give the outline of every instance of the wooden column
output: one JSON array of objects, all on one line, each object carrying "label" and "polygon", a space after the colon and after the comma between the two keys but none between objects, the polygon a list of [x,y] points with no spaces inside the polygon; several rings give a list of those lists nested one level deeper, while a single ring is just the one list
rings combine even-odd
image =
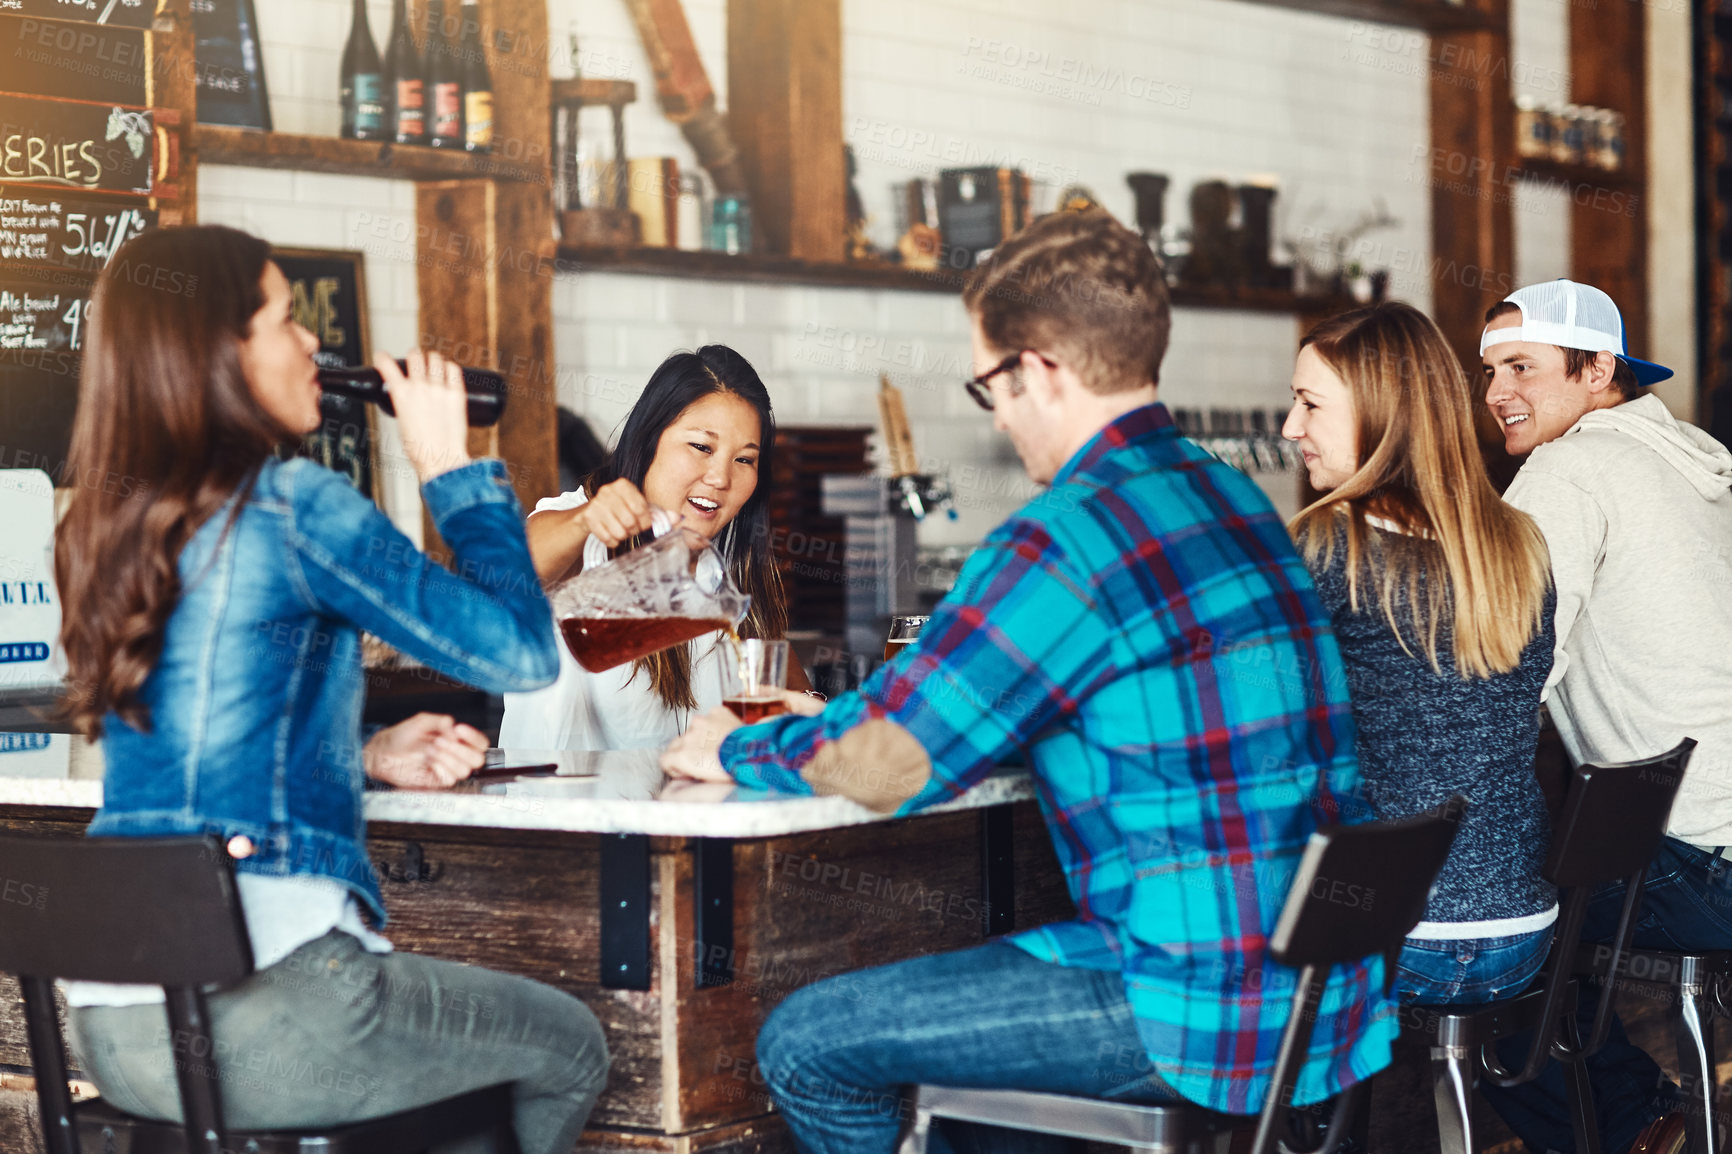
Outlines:
[{"label": "wooden column", "polygon": [[179,133],[179,198],[158,202],[163,226],[197,224],[198,160],[194,137],[196,118],[196,49],[190,0],[163,0],[147,42],[147,105],[179,111],[182,123],[172,131]]},{"label": "wooden column", "polygon": [[844,257],[844,210],[846,178],[842,130],[840,0],[729,0],[727,11],[728,43],[728,117],[750,183],[755,232],[763,251],[817,261],[841,261]]},{"label": "wooden column", "polygon": [[1431,79],[1431,149],[1426,162],[1426,177],[1432,188],[1432,215],[1434,316],[1475,380],[1480,378],[1478,346],[1485,310],[1514,289],[1511,203],[1516,179],[1512,96],[1509,87],[1507,7],[1500,3],[1497,29],[1444,33],[1433,36]]},{"label": "wooden column", "polygon": [[1584,181],[1572,186],[1571,278],[1601,288],[1613,298],[1623,315],[1629,349],[1638,356],[1647,357],[1647,206],[1639,176],[1645,169],[1646,80],[1645,69],[1646,13],[1644,5],[1634,0],[1601,0],[1597,3],[1568,5],[1572,102],[1625,113],[1626,173],[1638,176],[1636,183]]},{"label": "wooden column", "polygon": [[[545,0],[490,0],[483,8],[483,42],[487,45],[495,95],[495,137],[493,158],[508,179],[424,182],[417,186],[417,278],[420,344],[476,366],[499,369],[507,378],[507,405],[499,427],[471,432],[470,452],[501,457],[507,464],[515,490],[526,509],[557,490],[555,371],[551,303],[552,258],[555,250],[550,193],[550,84],[547,72],[548,28]],[[429,523],[426,541],[437,541]]]},{"label": "wooden column", "polygon": [[[1492,17],[1490,29],[1436,33],[1431,44],[1431,139],[1425,174],[1432,189],[1433,315],[1482,397],[1484,388],[1478,344],[1487,308],[1514,290],[1512,204],[1518,177],[1514,145],[1514,106],[1509,84],[1510,63],[1507,1],[1493,0],[1482,9]],[[1517,464],[1504,452],[1501,428],[1484,404],[1475,406],[1476,430],[1486,462],[1500,490],[1510,480]]]},{"label": "wooden column", "polygon": [[507,401],[502,422],[494,428],[470,432],[471,454],[498,456],[508,464],[514,488],[525,508],[556,491],[556,399],[551,324],[551,258],[553,247],[546,190],[531,184],[479,180],[423,183],[417,186],[419,344],[474,366],[499,369],[507,376]]}]

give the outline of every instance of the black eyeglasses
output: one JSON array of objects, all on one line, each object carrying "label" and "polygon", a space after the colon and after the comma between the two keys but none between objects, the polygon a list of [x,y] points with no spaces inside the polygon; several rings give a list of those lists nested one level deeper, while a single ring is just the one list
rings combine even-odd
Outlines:
[{"label": "black eyeglasses", "polygon": [[992,378],[1017,367],[1024,352],[1033,352],[1048,368],[1057,368],[1056,362],[1035,350],[1025,349],[1009,355],[993,368],[964,382],[965,387],[973,400],[984,410],[993,411],[995,406],[989,385]]}]

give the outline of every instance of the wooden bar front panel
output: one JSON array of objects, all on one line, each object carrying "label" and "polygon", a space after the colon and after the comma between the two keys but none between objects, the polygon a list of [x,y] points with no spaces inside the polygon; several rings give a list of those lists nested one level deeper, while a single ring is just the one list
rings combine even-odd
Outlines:
[{"label": "wooden bar front panel", "polygon": [[[604,989],[599,982],[599,835],[375,823],[368,841],[391,918],[385,932],[402,949],[529,977],[570,993],[590,1007],[606,1029],[613,1069],[580,1146],[687,1154],[745,1154],[792,1149],[784,1127],[773,1117],[754,1062],[755,1035],[770,1010],[792,990],[830,975],[983,942],[980,809],[738,844],[734,848],[734,983],[725,987],[694,989],[693,842],[683,838],[651,838],[651,989],[642,992]],[[1016,927],[1023,928],[1072,915],[1071,906],[1038,809],[1024,801],[1015,812]],[[45,821],[37,810],[0,807],[0,832],[80,836],[89,814],[57,810]],[[30,1065],[15,982],[0,985],[0,1065],[26,1071]],[[23,1135],[10,1133],[0,1110],[0,1150],[25,1150]]]}]

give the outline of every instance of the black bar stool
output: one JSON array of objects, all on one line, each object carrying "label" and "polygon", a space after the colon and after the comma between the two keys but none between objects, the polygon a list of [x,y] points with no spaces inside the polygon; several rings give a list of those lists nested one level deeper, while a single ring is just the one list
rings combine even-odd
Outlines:
[{"label": "black bar stool", "polygon": [[1606,984],[1605,1002],[1618,982],[1668,984],[1676,992],[1676,1045],[1687,1106],[1684,1112],[1688,1154],[1725,1154],[1725,1111],[1717,1108],[1718,1088],[1717,1074],[1718,1054],[1714,1032],[1715,1014],[1732,1015],[1724,999],[1732,980],[1732,951],[1677,952],[1632,948],[1618,956],[1606,945],[1586,942],[1577,948],[1574,968],[1578,977]]},{"label": "black bar stool", "polygon": [[[225,1127],[204,987],[233,985],[253,972],[253,959],[229,857],[216,837],[126,840],[0,837],[0,879],[9,894],[30,900],[0,902],[0,971],[18,975],[23,989],[26,1024],[48,1154],[81,1154],[81,1136],[104,1150],[126,1150],[134,1154],[220,1154],[241,1149],[256,1154],[421,1154],[438,1142],[491,1133],[499,1151],[516,1151],[509,1084],[494,1086],[399,1114],[342,1127],[290,1132],[230,1132]],[[186,1127],[129,1116],[99,1100],[74,1105],[70,1098],[61,1032],[51,992],[54,978],[163,986],[171,1037],[186,1040],[186,1053],[209,1059],[175,1064]]]},{"label": "black bar stool", "polygon": [[[1329,967],[1382,953],[1390,974],[1407,932],[1422,918],[1432,883],[1447,856],[1457,823],[1441,813],[1398,822],[1327,827],[1311,835],[1269,945],[1274,961],[1300,970],[1289,1020],[1282,1037],[1268,1095],[1258,1118],[1252,1154],[1291,1151],[1283,1135],[1308,1132],[1310,1111],[1296,1110],[1291,1103],[1296,1078],[1304,1060]],[[1250,1119],[1219,1114],[1190,1104],[1145,1105],[1022,1091],[920,1085],[913,1088],[913,1118],[899,1154],[923,1154],[933,1118],[947,1118],[1122,1145],[1151,1154],[1195,1154],[1215,1133],[1247,1127]],[[1337,1097],[1324,1136],[1313,1154],[1329,1154],[1337,1148],[1353,1120],[1366,1084],[1360,1081]],[[1365,887],[1378,895],[1371,910],[1330,899],[1344,885]],[[1460,813],[1461,798],[1453,798],[1444,813]]]},{"label": "black bar stool", "polygon": [[[1602,999],[1588,1041],[1580,1039],[1576,1013],[1579,989],[1572,977],[1588,902],[1595,888],[1624,879],[1628,887],[1616,934],[1610,944],[1583,948],[1601,952],[1611,968],[1627,955],[1646,870],[1660,844],[1677,790],[1695,742],[1687,739],[1676,748],[1655,758],[1609,766],[1582,765],[1574,770],[1542,874],[1562,891],[1560,918],[1546,968],[1535,987],[1515,997],[1477,1007],[1411,1006],[1403,1015],[1431,1036],[1433,1080],[1442,1154],[1478,1154],[1471,1119],[1471,1093],[1478,1074],[1505,1088],[1534,1080],[1553,1057],[1565,1064],[1575,1144],[1579,1154],[1599,1154],[1600,1144],[1592,1097],[1583,1060],[1603,1046],[1610,1026],[1610,999]],[[1520,1068],[1505,1070],[1495,1051],[1498,1040],[1527,1031],[1535,1037]]]},{"label": "black bar stool", "polygon": [[[1724,1154],[1724,1110],[1718,1109],[1717,1050],[1714,1034],[1715,1013],[1732,1013],[1724,1002],[1725,992],[1732,983],[1732,951],[1671,951],[1628,947],[1645,874],[1628,879],[1617,937],[1613,943],[1581,943],[1570,953],[1574,975],[1607,987],[1596,1021],[1610,1016],[1611,991],[1622,981],[1671,986],[1676,995],[1676,1046],[1688,1106],[1684,1113],[1688,1154]],[[1649,764],[1651,774],[1682,778],[1695,742],[1688,740],[1665,756]]]}]

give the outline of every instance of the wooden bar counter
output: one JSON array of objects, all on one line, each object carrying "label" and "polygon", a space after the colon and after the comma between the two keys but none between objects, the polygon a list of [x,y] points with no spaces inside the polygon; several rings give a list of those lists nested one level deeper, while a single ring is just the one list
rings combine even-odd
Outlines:
[{"label": "wooden bar counter", "polygon": [[[716,785],[667,784],[650,753],[562,754],[555,774],[474,781],[447,793],[369,792],[369,844],[390,914],[386,935],[402,949],[532,977],[581,997],[604,1024],[613,1063],[609,1082],[578,1148],[670,1153],[792,1151],[790,1136],[771,1110],[754,1058],[755,1035],[768,1012],[793,989],[833,974],[982,942],[986,937],[1072,916],[1073,910],[1026,775],[1008,770],[952,802],[911,818],[887,819],[841,798],[793,798]],[[102,799],[100,781],[0,777],[0,831],[78,837]],[[0,990],[0,1071],[12,1087],[28,1085],[29,1063],[17,986],[9,977]],[[32,1095],[0,1089],[0,1151],[37,1151]],[[512,755],[512,762],[547,761],[550,755]]]}]

